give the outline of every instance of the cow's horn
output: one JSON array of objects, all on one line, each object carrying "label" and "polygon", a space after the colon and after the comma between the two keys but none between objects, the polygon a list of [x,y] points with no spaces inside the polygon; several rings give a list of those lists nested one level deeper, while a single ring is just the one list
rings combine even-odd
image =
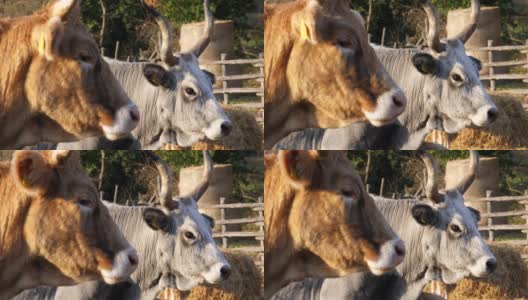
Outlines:
[{"label": "cow's horn", "polygon": [[173,66],[178,64],[178,57],[174,56],[172,48],[173,40],[173,34],[172,29],[167,19],[160,13],[155,9],[144,2],[144,0],[141,0],[141,3],[146,10],[153,16],[160,29],[162,40],[161,38],[160,53],[160,58],[163,62],[169,66]]},{"label": "cow's horn", "polygon": [[480,4],[479,0],[472,0],[471,3],[471,11],[470,22],[460,33],[453,37],[453,39],[458,39],[462,41],[464,43],[466,43],[475,31],[477,27],[480,14]]},{"label": "cow's horn", "polygon": [[213,164],[212,159],[207,150],[203,150],[204,166],[204,171],[203,176],[201,181],[198,185],[192,192],[187,195],[186,196],[186,197],[190,197],[194,199],[196,202],[199,201],[207,189],[210,183],[213,171]]},{"label": "cow's horn", "polygon": [[145,151],[144,153],[150,157],[153,161],[158,170],[160,177],[161,185],[159,195],[160,202],[162,206],[169,210],[173,210],[178,209],[179,205],[178,202],[172,199],[172,191],[173,181],[172,172],[166,163],[157,155],[151,151]]},{"label": "cow's horn", "polygon": [[195,45],[191,48],[190,52],[194,53],[195,56],[198,57],[202,54],[209,44],[213,34],[214,26],[214,18],[212,13],[210,9],[209,0],[204,0],[205,27],[202,36]]},{"label": "cow's horn", "polygon": [[443,196],[439,193],[438,189],[437,178],[438,177],[437,170],[435,162],[432,157],[428,152],[424,151],[420,151],[420,155],[425,165],[427,172],[427,177],[425,189],[427,199],[428,199],[434,203],[439,203],[443,202]]},{"label": "cow's horn", "polygon": [[440,29],[439,18],[438,13],[436,9],[429,0],[422,0],[422,5],[425,11],[428,18],[428,24],[427,43],[430,48],[435,52],[440,53],[445,51],[445,45],[442,44],[440,40]]},{"label": "cow's horn", "polygon": [[478,151],[474,150],[470,150],[470,162],[469,171],[465,176],[458,184],[455,189],[457,189],[463,195],[466,191],[471,185],[476,177],[478,169],[479,163],[479,156]]}]

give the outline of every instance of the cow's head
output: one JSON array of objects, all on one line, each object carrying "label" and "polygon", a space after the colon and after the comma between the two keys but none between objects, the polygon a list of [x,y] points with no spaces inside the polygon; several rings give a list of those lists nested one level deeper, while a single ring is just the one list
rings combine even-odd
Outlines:
[{"label": "cow's head", "polygon": [[471,184],[475,177],[478,166],[478,155],[476,151],[471,151],[471,165],[468,173],[455,188],[440,193],[437,188],[436,177],[436,170],[434,162],[428,153],[423,153],[422,157],[426,164],[428,176],[427,187],[427,203],[415,205],[412,210],[412,214],[417,223],[426,228],[422,240],[423,249],[425,249],[425,259],[431,262],[434,266],[432,271],[439,277],[438,279],[448,284],[453,284],[467,276],[472,275],[478,277],[487,276],[496,269],[496,259],[491,252],[479,233],[477,224],[480,218],[479,212],[472,208],[465,205],[463,195],[465,191]]},{"label": "cow's head", "polygon": [[69,285],[89,280],[103,280],[110,285],[125,280],[135,269],[138,262],[136,251],[128,243],[111,217],[107,209],[99,199],[97,191],[91,180],[81,167],[78,152],[72,151],[19,151],[14,154],[11,165],[11,171],[22,193],[30,202],[23,228],[26,242],[31,257],[39,261],[34,276],[40,279],[40,284],[49,285]]},{"label": "cow's head", "polygon": [[209,0],[204,0],[205,16],[205,26],[203,35],[191,50],[175,56],[172,51],[172,30],[167,20],[157,11],[146,4],[143,5],[149,13],[153,15],[161,30],[162,40],[160,48],[162,64],[146,64],[143,70],[144,76],[151,85],[157,88],[157,113],[161,127],[159,131],[159,138],[162,143],[171,144],[176,144],[182,147],[188,147],[200,140],[206,138],[212,140],[218,140],[230,134],[232,127],[231,122],[213,93],[214,75],[200,68],[198,58],[207,46],[212,36],[214,25],[214,19],[209,7]]},{"label": "cow's head", "polygon": [[231,272],[231,267],[213,239],[211,229],[213,225],[210,218],[205,217],[198,211],[197,202],[207,189],[212,173],[212,161],[208,153],[204,151],[205,170],[203,179],[191,194],[173,199],[171,191],[172,174],[167,165],[158,157],[150,153],[160,171],[162,187],[160,194],[162,209],[154,208],[148,208],[143,211],[144,222],[151,228],[153,234],[157,235],[155,248],[157,260],[157,267],[161,274],[159,285],[165,288],[175,288],[186,291],[199,284],[205,283],[216,284],[228,278]]},{"label": "cow's head", "polygon": [[102,59],[97,45],[80,19],[80,0],[56,0],[36,15],[35,22],[32,26],[31,35],[33,58],[28,68],[28,75],[24,82],[28,99],[34,111],[42,115],[42,124],[49,124],[54,132],[45,134],[49,142],[59,142],[75,140],[91,136],[104,135],[112,141],[129,134],[137,125],[139,120],[138,108],[133,104],[111,72],[107,63]]},{"label": "cow's head", "polygon": [[[377,126],[384,125],[393,121],[406,107],[406,97],[388,74],[368,41],[364,20],[358,12],[351,10],[347,1],[306,0],[288,4],[282,12],[267,10],[270,14],[266,19],[265,37],[266,43],[266,59],[272,67],[267,67],[267,84],[270,89],[274,89],[274,85],[286,84],[294,103],[312,115],[311,127],[331,128],[342,127],[351,123],[366,120]],[[285,72],[285,78],[277,76],[277,72]],[[291,22],[286,22],[287,13]]]},{"label": "cow's head", "polygon": [[423,91],[426,109],[430,110],[431,118],[428,125],[431,129],[441,130],[451,133],[455,133],[468,126],[485,126],[495,121],[498,115],[497,107],[480,81],[479,73],[481,69],[481,61],[467,54],[464,45],[476,29],[480,10],[480,4],[478,0],[472,0],[472,14],[470,22],[457,36],[451,37],[444,41],[440,41],[439,36],[438,14],[429,0],[422,0],[429,20],[428,44],[429,48],[416,54],[412,59],[416,69],[422,74],[426,75],[426,83]]},{"label": "cow's head", "polygon": [[[369,269],[376,274],[381,274],[392,269],[402,261],[405,253],[404,244],[393,231],[376,206],[372,198],[368,195],[360,178],[353,168],[345,154],[333,151],[279,151],[271,170],[266,170],[265,192],[269,194],[265,202],[267,218],[273,215],[273,219],[266,219],[266,247],[281,249],[280,243],[291,243],[296,257],[292,261],[299,259],[302,263],[295,272],[300,276],[334,277],[361,270]],[[286,253],[284,258],[289,259]]]}]

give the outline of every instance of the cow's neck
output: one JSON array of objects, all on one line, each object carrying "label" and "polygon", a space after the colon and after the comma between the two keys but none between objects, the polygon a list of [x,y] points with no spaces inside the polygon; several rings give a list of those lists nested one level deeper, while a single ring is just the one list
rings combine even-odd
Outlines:
[{"label": "cow's neck", "polygon": [[137,283],[141,291],[141,298],[146,300],[155,299],[155,296],[164,289],[159,286],[159,283],[161,271],[158,267],[158,260],[156,248],[158,235],[152,234],[152,230],[145,224],[142,213],[145,207],[129,207],[105,203],[112,217],[126,238],[137,251],[140,259],[137,269],[131,276],[133,280]]},{"label": "cow's neck", "polygon": [[31,261],[28,248],[26,243],[23,239],[24,236],[23,229],[31,201],[26,195],[22,194],[9,173],[9,162],[2,162],[0,165],[0,195],[5,195],[0,200],[1,205],[0,214],[0,299],[4,299],[9,298],[28,286],[29,279],[21,275],[31,265]]},{"label": "cow's neck", "polygon": [[112,72],[128,95],[136,104],[141,114],[140,121],[137,127],[132,134],[140,143],[142,147],[148,147],[152,142],[153,137],[159,132],[161,126],[157,109],[157,101],[160,92],[160,88],[155,87],[146,80],[143,74],[143,68],[147,63],[131,63],[121,62],[116,60],[105,58],[109,65]]},{"label": "cow's neck", "polygon": [[418,72],[412,62],[412,57],[420,51],[413,49],[398,49],[382,48],[376,47],[376,52],[382,63],[388,72],[400,87],[406,95],[407,99],[407,104],[406,108],[399,118],[400,122],[409,130],[409,139],[414,139],[416,135],[424,137],[430,132],[423,131],[430,115],[434,109],[430,105],[424,98],[424,88],[428,78]]},{"label": "cow's neck", "polygon": [[405,243],[407,252],[403,262],[396,268],[405,280],[407,284],[406,298],[411,294],[417,293],[415,300],[423,288],[430,280],[434,271],[432,264],[425,255],[422,242],[425,234],[426,227],[419,225],[414,219],[411,212],[413,206],[421,202],[413,199],[395,200],[375,197],[376,204],[393,229]]}]

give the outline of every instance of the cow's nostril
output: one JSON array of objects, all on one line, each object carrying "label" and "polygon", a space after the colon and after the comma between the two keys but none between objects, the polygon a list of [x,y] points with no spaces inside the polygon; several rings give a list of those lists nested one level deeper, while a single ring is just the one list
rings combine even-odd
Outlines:
[{"label": "cow's nostril", "polygon": [[397,107],[401,107],[405,106],[406,102],[406,98],[404,93],[400,91],[398,91],[398,92],[394,94],[392,98],[393,104]]},{"label": "cow's nostril", "polygon": [[138,258],[137,254],[133,253],[130,253],[128,256],[130,264],[133,266],[136,266],[138,263]]},{"label": "cow's nostril", "polygon": [[231,268],[228,266],[222,266],[220,270],[221,276],[223,280],[224,280],[228,279],[231,273]]},{"label": "cow's nostril", "polygon": [[394,247],[395,251],[398,256],[404,256],[406,251],[405,252],[405,247],[403,242],[401,240],[395,244]]},{"label": "cow's nostril", "polygon": [[486,261],[486,270],[488,273],[492,273],[496,269],[497,265],[496,259],[492,258]]},{"label": "cow's nostril", "polygon": [[488,119],[490,123],[495,121],[496,120],[498,116],[498,112],[497,108],[491,108],[490,110],[489,108],[487,115],[488,115]]},{"label": "cow's nostril", "polygon": [[130,116],[132,121],[137,122],[139,121],[140,116],[139,109],[138,111],[137,107],[133,107],[135,108],[131,108],[130,112]]},{"label": "cow's nostril", "polygon": [[231,123],[226,121],[221,124],[221,131],[223,136],[225,136],[229,135],[232,130],[232,126]]}]

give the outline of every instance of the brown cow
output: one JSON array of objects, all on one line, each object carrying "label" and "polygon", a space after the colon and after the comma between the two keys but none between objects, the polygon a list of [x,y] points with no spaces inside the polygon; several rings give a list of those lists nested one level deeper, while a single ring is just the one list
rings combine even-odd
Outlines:
[{"label": "brown cow", "polygon": [[94,40],[80,20],[80,0],[56,0],[43,9],[30,16],[14,18],[0,19],[0,149],[19,148],[41,142],[61,142],[72,141],[91,136],[103,135],[112,140],[122,137],[135,128],[139,119],[139,112],[136,106],[132,103],[111,72],[108,65],[99,54],[98,47]]},{"label": "brown cow", "polygon": [[71,285],[85,281],[102,279],[107,283],[112,284],[126,280],[135,269],[138,261],[136,252],[125,239],[112,219],[107,209],[98,198],[96,189],[88,176],[81,168],[78,151],[19,151],[14,154],[11,162],[0,162],[0,299],[7,299],[24,289],[32,288],[41,285]]},{"label": "brown cow", "polygon": [[391,228],[375,205],[374,201],[365,190],[361,180],[344,154],[336,151],[281,151],[266,155],[265,162],[265,297],[269,298],[281,287],[292,281],[300,280],[306,277],[334,277],[368,269],[375,274],[381,274],[392,269],[402,261],[405,251],[403,243]]},{"label": "brown cow", "polygon": [[308,128],[328,128],[343,127],[352,123],[367,120],[375,126],[380,126],[392,122],[405,109],[406,99],[403,93],[390,77],[377,57],[375,52],[368,42],[363,19],[357,12],[350,10],[347,0],[299,0],[294,2],[265,6],[265,114],[265,149],[271,149],[276,142],[291,132]]}]

